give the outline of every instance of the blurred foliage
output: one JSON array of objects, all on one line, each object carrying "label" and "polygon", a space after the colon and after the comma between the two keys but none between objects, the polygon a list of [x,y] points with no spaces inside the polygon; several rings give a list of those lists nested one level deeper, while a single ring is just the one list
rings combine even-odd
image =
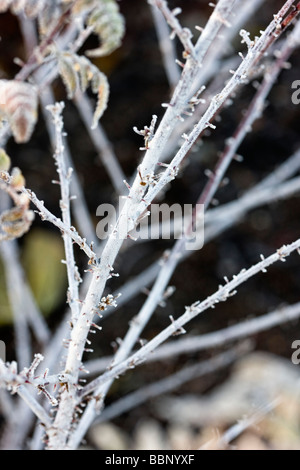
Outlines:
[{"label": "blurred foliage", "polygon": [[61,261],[65,257],[62,240],[59,234],[42,229],[34,229],[26,238],[22,257],[24,268],[27,274],[28,280],[38,305],[44,314],[46,315],[55,310],[62,301],[65,295],[67,287],[66,270]]}]

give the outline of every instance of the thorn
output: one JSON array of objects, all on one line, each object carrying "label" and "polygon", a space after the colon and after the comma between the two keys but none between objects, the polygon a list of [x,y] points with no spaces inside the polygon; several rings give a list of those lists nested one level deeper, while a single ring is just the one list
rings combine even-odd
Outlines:
[{"label": "thorn", "polygon": [[211,202],[212,205],[216,207],[217,205],[218,207],[220,203],[219,200],[218,200],[215,198],[213,198]]},{"label": "thorn", "polygon": [[186,67],[184,66],[186,65],[177,59],[175,61],[177,65],[178,65],[182,68]]},{"label": "thorn", "polygon": [[182,9],[178,7],[172,10],[172,14],[175,16],[177,16],[182,13]]}]

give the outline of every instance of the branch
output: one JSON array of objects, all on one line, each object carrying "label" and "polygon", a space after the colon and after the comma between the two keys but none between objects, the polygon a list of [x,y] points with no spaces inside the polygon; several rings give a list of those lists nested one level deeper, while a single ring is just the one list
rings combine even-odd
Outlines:
[{"label": "branch", "polygon": [[[210,122],[221,107],[238,86],[247,76],[247,74],[256,61],[264,47],[265,42],[278,23],[278,18],[276,17],[266,30],[262,33],[260,38],[254,43],[250,45],[248,53],[223,90],[213,98],[207,110],[189,135],[185,137],[185,141],[169,165],[166,171],[161,175],[159,180],[155,187],[149,190],[139,208],[139,214],[142,214],[147,208],[153,199],[156,197],[166,184],[173,180],[180,165],[183,160],[203,131],[209,127],[216,128]],[[298,23],[295,28],[290,41],[288,41],[288,46],[285,52],[288,56],[298,43],[297,35],[300,28]],[[268,93],[270,84],[272,84],[272,80],[266,79],[261,94]],[[275,79],[282,64],[281,59],[274,67],[274,79]],[[261,104],[260,94],[258,96],[257,101],[254,105],[254,118],[257,110],[256,106]],[[241,137],[244,130],[242,125]],[[251,112],[249,118],[250,121],[252,119]]]},{"label": "branch", "polygon": [[43,221],[47,221],[59,228],[62,232],[66,232],[81,249],[85,252],[89,259],[94,262],[97,258],[96,254],[93,251],[87,243],[85,239],[81,238],[80,236],[74,227],[69,228],[58,218],[53,214],[45,207],[44,202],[39,200],[36,195],[32,190],[26,188],[22,188],[21,191],[28,196],[31,201],[37,208],[40,216]]},{"label": "branch", "polygon": [[275,409],[280,403],[280,399],[278,399],[263,407],[255,413],[250,417],[242,420],[224,433],[219,442],[219,445],[221,448],[224,447],[239,436],[244,431],[251,426],[256,425],[264,419],[266,415]]},{"label": "branch", "polygon": [[22,381],[22,376],[12,371],[15,367],[15,364],[11,364],[10,368],[6,367],[0,359],[0,383],[2,387],[4,386],[13,393],[17,393],[27,404],[36,416],[40,419],[42,423],[48,426],[51,424],[51,420],[49,416],[41,405],[37,401],[29,392],[25,385],[22,385],[22,383],[26,383],[26,377],[25,375]]},{"label": "branch", "polygon": [[52,29],[39,46],[32,54],[25,65],[23,67],[21,71],[16,75],[15,79],[21,81],[25,81],[35,69],[41,65],[40,60],[50,44],[51,44],[62,29],[69,18],[73,7],[72,3],[60,17],[57,22],[57,23]]},{"label": "branch", "polygon": [[[93,240],[95,230],[87,208],[83,192],[78,176],[75,170],[74,170],[72,175],[71,188],[75,195],[73,207],[74,216],[81,232],[87,240]],[[40,95],[41,106],[48,132],[53,149],[55,149],[56,143],[56,137],[51,118],[48,112],[46,112],[47,106],[54,105],[55,101],[50,85],[42,88]],[[27,56],[30,56],[32,50],[38,47],[38,40],[35,25],[32,21],[27,19],[24,15],[19,15],[19,21],[25,46],[26,48]],[[71,155],[68,146],[66,138],[64,143],[65,149],[65,157],[68,166],[74,168]],[[37,70],[34,75],[34,81],[38,84],[41,80],[40,70]]]},{"label": "branch", "polygon": [[[70,184],[71,190],[74,195],[74,199],[72,209],[76,223],[83,237],[91,241],[95,236],[95,229],[85,199],[84,193],[77,173],[74,167],[74,165],[66,137],[64,141],[66,165],[73,168],[72,178]],[[43,88],[40,98],[47,128],[53,149],[54,150],[56,141],[55,134],[49,113],[44,110],[50,105],[54,105],[55,103],[54,95],[50,86]]]},{"label": "branch", "polygon": [[[174,270],[178,263],[178,254],[180,254],[183,244],[182,240],[176,244],[171,256],[170,256],[156,281],[155,286],[138,316],[132,324],[116,356],[116,360],[123,360],[129,352],[152,314],[154,308],[162,297],[163,292]],[[207,112],[211,109],[211,116],[204,116],[198,125],[192,132],[171,163],[155,187],[146,195],[142,204],[142,208],[137,212],[141,214],[144,211],[159,192],[161,188],[167,184],[170,180],[174,179],[174,169],[177,169],[180,163],[198,136],[205,127],[215,113],[213,101]],[[257,47],[258,52],[263,46],[264,42],[261,37],[261,43],[259,39],[256,45],[251,46],[251,53],[248,53],[250,63],[256,61],[256,55],[252,52],[252,48]],[[227,85],[229,90],[237,85],[232,78],[232,85]],[[254,120],[255,113],[250,112],[250,118]],[[256,112],[257,102],[261,103],[257,98],[254,108]],[[106,394],[99,390],[99,393],[103,398]],[[223,90],[224,97],[220,98],[226,100],[226,94]],[[242,69],[246,66],[242,63],[240,67]],[[274,82],[268,81],[268,86]],[[281,69],[278,66],[276,73]],[[219,176],[222,176],[222,171],[220,171]],[[267,87],[262,89],[268,91]],[[296,38],[293,36],[292,41]],[[220,99],[219,95],[216,100]],[[243,62],[247,62],[246,58]],[[242,125],[243,131],[245,129]],[[260,93],[258,96],[261,97]]]},{"label": "branch", "polygon": [[161,11],[172,30],[173,31],[173,35],[178,37],[184,48],[184,58],[187,58],[189,56],[193,57],[194,60],[197,60],[193,44],[191,40],[192,36],[191,31],[187,28],[182,28],[182,27],[176,16],[181,13],[180,7],[172,11],[168,8],[167,2],[164,0],[148,0],[149,4],[157,7]]},{"label": "branch", "polygon": [[292,32],[288,37],[279,53],[279,57],[270,69],[266,73],[263,81],[253,99],[245,115],[239,125],[237,130],[229,140],[229,144],[220,158],[215,170],[212,174],[199,199],[198,204],[202,204],[207,208],[215,194],[228,168],[238,149],[245,138],[252,128],[253,123],[260,117],[264,109],[265,101],[271,90],[282,68],[294,50],[300,44],[300,22],[298,22]]},{"label": "branch", "polygon": [[[236,88],[244,79],[246,74],[257,61],[269,38],[273,33],[282,19],[280,15],[274,19],[249,50],[247,55],[240,66],[222,92],[212,100],[211,104],[202,118],[173,160],[174,165],[168,168],[153,190],[148,190],[148,184],[141,186],[141,178],[154,174],[162,150],[176,124],[177,118],[185,108],[190,88],[199,69],[199,63],[195,64],[192,57],[188,57],[181,79],[163,120],[152,140],[144,158],[116,226],[103,251],[100,264],[94,268],[90,287],[83,305],[79,319],[72,331],[66,364],[66,368],[74,378],[74,384],[77,379],[86,340],[97,306],[101,300],[107,279],[111,276],[112,268],[123,241],[140,216],[145,211],[144,202],[141,210],[141,200],[146,198],[151,201],[163,186],[174,178],[174,170],[182,160],[202,131],[211,125],[210,121],[217,111]],[[201,58],[209,44],[214,38],[230,12],[228,6],[233,2],[221,0],[216,8],[212,20],[208,22],[208,37],[203,36],[199,53]],[[55,435],[50,436],[49,448],[59,448],[65,444],[72,417],[68,408],[68,423],[64,422],[64,429],[62,426],[63,400],[56,418],[60,428],[55,427]],[[172,324],[168,333],[172,335],[177,328],[178,321]],[[101,386],[103,382],[99,378],[99,382],[94,382],[93,387]],[[95,388],[87,388],[87,394]],[[106,380],[113,377],[104,375]],[[158,343],[162,337],[158,335],[157,339]],[[183,325],[178,325],[179,331]],[[221,11],[223,16],[219,17]]]},{"label": "branch", "polygon": [[259,424],[265,417],[268,414],[274,410],[281,402],[280,398],[262,406],[254,413],[250,417],[246,417],[242,419],[237,423],[228,429],[216,442],[212,441],[207,443],[200,448],[200,450],[207,450],[205,449],[218,450],[227,449],[229,444],[246,430],[252,426]]}]

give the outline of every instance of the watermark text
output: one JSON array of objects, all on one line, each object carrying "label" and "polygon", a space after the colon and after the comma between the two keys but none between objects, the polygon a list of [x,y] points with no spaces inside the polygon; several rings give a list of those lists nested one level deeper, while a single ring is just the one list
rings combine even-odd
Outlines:
[{"label": "watermark text", "polygon": [[300,80],[295,80],[292,84],[291,88],[293,89],[291,90],[295,90],[292,94],[291,100],[294,105],[299,105],[300,103]]}]

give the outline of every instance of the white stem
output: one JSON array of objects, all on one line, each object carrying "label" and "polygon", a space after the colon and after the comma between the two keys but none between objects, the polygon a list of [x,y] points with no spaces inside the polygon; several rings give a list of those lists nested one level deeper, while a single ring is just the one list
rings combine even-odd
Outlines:
[{"label": "white stem", "polygon": [[[191,31],[187,28],[183,28],[174,13],[169,9],[166,0],[148,0],[150,4],[157,7],[161,11],[172,30],[177,36],[182,44],[184,48],[184,54],[193,56],[195,60],[196,58],[194,46],[191,40],[192,36]],[[157,16],[157,20],[159,20],[159,16]]]},{"label": "white stem", "polygon": [[[63,121],[62,114],[64,107],[64,103],[58,103],[55,105],[51,105],[47,108],[52,115],[56,134],[56,149],[54,157],[57,165],[57,172],[59,176],[61,195],[60,208],[61,208],[63,224],[71,230],[70,188],[70,181],[72,173],[72,169],[68,169],[65,162],[63,135]],[[68,295],[68,300],[72,313],[72,322],[75,323],[79,317],[80,309],[78,301],[79,297],[79,273],[75,261],[72,238],[67,233],[63,233],[64,246],[65,250],[69,290]]]},{"label": "white stem", "polygon": [[25,386],[20,386],[17,392],[20,397],[24,400],[32,411],[46,427],[50,426],[52,421],[51,420],[51,419],[44,409],[29,392]]},{"label": "white stem", "polygon": [[[75,197],[72,207],[73,214],[81,234],[88,240],[92,241],[95,237],[95,230],[85,199],[84,193],[77,172],[75,171],[70,150],[68,146],[67,137],[64,141],[66,164],[73,169],[72,179],[70,183],[70,186],[72,193]],[[49,114],[46,110],[47,106],[54,105],[55,102],[54,95],[50,86],[44,88],[40,96],[44,116],[48,132],[53,149],[55,149],[56,142],[55,131]]]},{"label": "white stem", "polygon": [[[295,305],[279,307],[277,310],[253,319],[240,322],[234,325],[214,332],[196,336],[190,336],[161,346],[148,357],[146,363],[151,362],[167,360],[174,358],[179,355],[190,354],[208,349],[221,347],[231,342],[248,338],[263,331],[267,331],[279,325],[287,323],[299,319],[300,315],[300,302]],[[99,374],[106,370],[113,359],[113,356],[87,361],[84,365],[91,375]]]},{"label": "white stem", "polygon": [[57,227],[63,232],[67,233],[73,240],[86,254],[90,260],[96,260],[96,255],[89,245],[88,245],[86,240],[80,236],[74,227],[69,227],[65,225],[61,219],[57,217],[48,210],[45,206],[43,201],[39,200],[35,193],[31,190],[23,187],[22,192],[28,196],[31,201],[37,208],[40,216],[43,221],[47,221],[51,223]]}]

